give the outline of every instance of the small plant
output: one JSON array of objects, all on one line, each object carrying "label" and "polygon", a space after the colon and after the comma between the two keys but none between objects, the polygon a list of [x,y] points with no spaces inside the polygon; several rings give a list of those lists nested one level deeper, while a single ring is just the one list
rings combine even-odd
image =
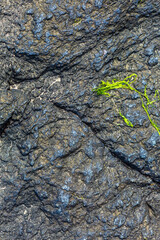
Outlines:
[{"label": "small plant", "polygon": [[82,22],[82,18],[77,18],[74,20],[74,24],[73,25],[75,26],[81,23]]},{"label": "small plant", "polygon": [[126,124],[131,127],[133,127],[133,124],[123,115],[122,114],[120,110],[119,109],[119,114],[123,119]]},{"label": "small plant", "polygon": [[[141,100],[142,106],[146,113],[150,122],[154,128],[158,131],[158,132],[160,136],[160,128],[157,124],[157,123],[152,120],[149,114],[148,110],[148,106],[153,104],[154,103],[158,100],[160,100],[160,98],[158,90],[155,91],[155,93],[154,98],[158,98],[156,99],[151,101],[148,96],[147,91],[145,86],[145,88],[144,93],[141,92],[134,88],[132,84],[136,81],[137,77],[137,74],[134,73],[122,80],[121,81],[117,79],[113,79],[111,83],[108,80],[107,82],[101,81],[101,83],[98,87],[93,89],[92,91],[95,92],[97,92],[98,95],[102,95],[111,96],[109,92],[111,90],[123,89],[127,89],[135,92],[139,94]],[[119,109],[119,113],[121,117],[122,117],[124,121],[128,126],[133,127],[133,124],[122,114],[120,110]]]}]

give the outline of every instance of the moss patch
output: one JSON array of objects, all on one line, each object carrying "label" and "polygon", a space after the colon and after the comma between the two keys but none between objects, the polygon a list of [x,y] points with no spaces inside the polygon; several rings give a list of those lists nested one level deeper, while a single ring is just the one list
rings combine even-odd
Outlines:
[{"label": "moss patch", "polygon": [[[134,87],[133,88],[133,83],[135,82],[137,78],[137,74],[134,73],[129,76],[128,76],[124,79],[123,80],[113,79],[111,83],[108,80],[107,82],[101,81],[101,83],[98,87],[93,89],[92,91],[95,92],[97,92],[98,95],[106,95],[107,97],[111,96],[109,92],[111,90],[123,89],[127,89],[135,92],[138,93],[141,100],[142,106],[146,113],[150,122],[154,128],[158,131],[158,132],[160,136],[160,128],[155,121],[152,120],[148,111],[148,106],[155,103],[155,102],[160,100],[160,98],[158,90],[156,90],[154,96],[154,100],[150,100],[148,95],[147,93],[146,86],[144,92],[145,93],[143,93],[139,91]],[[119,113],[121,117],[122,117],[124,121],[128,126],[133,127],[133,124],[122,114],[120,110],[119,109]]]}]

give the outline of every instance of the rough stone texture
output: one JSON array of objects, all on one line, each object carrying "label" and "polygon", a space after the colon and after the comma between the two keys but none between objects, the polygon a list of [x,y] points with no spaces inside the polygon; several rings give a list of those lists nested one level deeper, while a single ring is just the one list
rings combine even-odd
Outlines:
[{"label": "rough stone texture", "polygon": [[[156,89],[160,89],[160,1],[150,0],[141,1],[135,0],[112,1],[108,0],[13,0],[1,0],[0,5],[0,151],[1,172],[0,177],[0,239],[7,240],[21,239],[44,240],[60,239],[81,240],[116,240],[120,239],[137,240],[156,240],[160,239],[160,139],[159,135],[150,123],[142,107],[141,102],[137,94],[127,91],[119,90],[119,98],[114,99],[96,95],[91,90],[99,84],[100,80],[118,78],[122,79],[132,73],[138,73],[138,79],[135,85],[140,91],[144,91],[146,85],[149,96],[153,96]],[[151,115],[160,126],[160,104],[158,101],[150,110]],[[134,124],[134,128],[128,128],[120,117],[116,109],[117,107],[122,109],[125,116]]]}]

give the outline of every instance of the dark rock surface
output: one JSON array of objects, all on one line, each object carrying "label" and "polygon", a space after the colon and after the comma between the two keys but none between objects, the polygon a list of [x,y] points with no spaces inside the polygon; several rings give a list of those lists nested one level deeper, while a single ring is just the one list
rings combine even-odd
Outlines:
[{"label": "dark rock surface", "polygon": [[[139,98],[134,92],[119,90],[120,98],[115,99],[98,96],[90,90],[99,84],[101,80],[117,78],[122,79],[133,73],[137,73],[138,79],[135,84],[139,91],[143,91],[146,85],[149,96],[153,96],[156,89],[160,90],[160,1],[150,0],[141,1],[135,0],[112,1],[108,0],[83,0],[79,1],[63,0],[1,0],[0,5],[0,156],[0,209],[1,213],[0,228],[0,239],[7,240],[21,239],[44,240],[60,239],[81,240],[116,240],[120,239],[137,240],[156,240],[160,239],[160,141],[160,136],[150,123]],[[152,117],[160,127],[160,102],[156,102],[149,110]],[[117,111],[117,107],[122,109],[124,114],[133,124],[134,128],[128,127],[120,117]]]}]

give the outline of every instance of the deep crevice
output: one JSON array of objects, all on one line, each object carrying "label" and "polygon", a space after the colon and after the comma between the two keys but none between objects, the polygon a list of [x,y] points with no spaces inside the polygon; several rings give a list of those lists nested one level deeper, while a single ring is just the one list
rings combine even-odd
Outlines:
[{"label": "deep crevice", "polygon": [[77,111],[78,110],[70,109],[68,105],[64,105],[60,103],[55,102],[54,104],[55,106],[68,112],[71,112],[77,116],[80,120],[81,121],[88,127],[89,127],[92,132],[96,137],[104,146],[108,148],[108,149],[114,158],[119,159],[122,164],[126,167],[130,169],[134,170],[138,172],[142,175],[148,178],[148,177],[154,182],[157,184],[160,184],[160,178],[155,176],[152,176],[148,174],[143,173],[142,171],[143,169],[138,168],[135,164],[131,163],[128,162],[125,158],[125,156],[121,156],[117,154],[116,153],[113,147],[113,145],[112,143],[107,141],[107,142],[102,139],[95,134],[97,133],[94,128],[93,130],[92,123],[88,123],[84,121],[83,120],[84,115]]},{"label": "deep crevice", "polygon": [[1,125],[0,126],[0,135],[1,137],[4,133],[5,135],[5,131],[9,126],[10,124],[11,126],[12,118],[12,114],[6,121],[6,122]]}]

